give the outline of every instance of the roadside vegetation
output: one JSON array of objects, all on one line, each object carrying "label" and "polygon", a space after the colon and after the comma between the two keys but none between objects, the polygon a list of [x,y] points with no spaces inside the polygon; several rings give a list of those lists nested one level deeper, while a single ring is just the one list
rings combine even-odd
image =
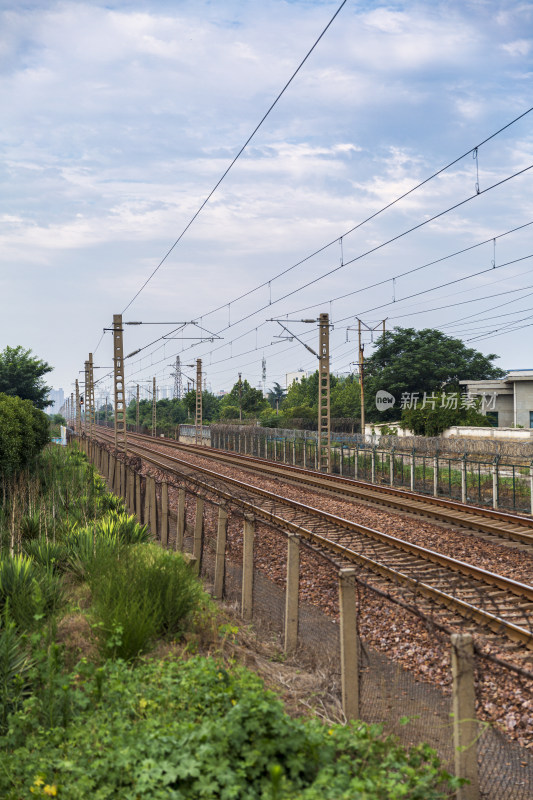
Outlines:
[{"label": "roadside vegetation", "polygon": [[382,734],[378,725],[325,725],[315,719],[295,719],[286,714],[277,696],[265,690],[259,678],[227,656],[216,610],[180,554],[163,550],[151,541],[147,529],[126,514],[121,500],[108,493],[104,483],[78,450],[50,446],[39,457],[32,470],[12,481],[0,509],[0,796],[9,800],[29,797],[98,798],[267,798],[315,800],[356,797],[368,800],[439,800],[452,795],[456,783],[443,771],[433,752],[425,744],[408,751]]}]

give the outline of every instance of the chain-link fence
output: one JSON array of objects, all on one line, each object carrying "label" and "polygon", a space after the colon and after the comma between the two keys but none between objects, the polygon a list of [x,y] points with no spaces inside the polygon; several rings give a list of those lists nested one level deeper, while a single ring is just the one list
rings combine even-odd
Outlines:
[{"label": "chain-link fence", "polygon": [[[474,648],[469,633],[450,636],[437,623],[369,583],[362,572],[339,562],[306,540],[248,516],[209,489],[195,489],[194,479],[174,479],[152,487],[153,476],[141,475],[133,465],[102,457],[97,447],[90,454],[117,493],[128,496],[126,487],[133,483],[135,490],[128,503],[142,521],[149,520],[153,534],[164,545],[187,552],[209,590],[218,598],[237,606],[246,621],[279,637],[280,649],[295,663],[313,664],[328,671],[331,692],[337,693],[348,716],[383,725],[386,733],[396,734],[407,747],[425,740],[436,750],[449,771],[472,779],[468,797],[489,800],[531,800],[533,796],[533,755],[530,748],[533,741],[533,682],[527,668],[518,669]],[[164,504],[167,493],[169,509],[165,516]],[[150,506],[155,495],[155,509]]]}]

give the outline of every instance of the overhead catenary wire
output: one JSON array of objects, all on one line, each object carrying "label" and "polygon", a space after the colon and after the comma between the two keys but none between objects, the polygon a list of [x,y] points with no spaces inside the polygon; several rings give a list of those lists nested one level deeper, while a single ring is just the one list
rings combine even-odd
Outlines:
[{"label": "overhead catenary wire", "polygon": [[155,275],[179,243],[188,230],[202,211],[256,134],[288,88],[307,61],[347,2],[347,0],[343,0],[312,46],[308,51],[284,86],[247,139],[209,193],[170,248],[149,276],[123,310],[122,314],[129,308]]}]

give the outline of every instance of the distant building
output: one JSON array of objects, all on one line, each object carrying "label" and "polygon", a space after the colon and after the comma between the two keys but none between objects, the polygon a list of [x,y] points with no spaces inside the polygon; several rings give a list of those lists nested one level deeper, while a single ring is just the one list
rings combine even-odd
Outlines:
[{"label": "distant building", "polygon": [[51,405],[46,408],[45,412],[49,414],[58,414],[65,401],[64,389],[60,388],[58,389],[53,389],[49,392],[48,396],[48,400],[51,401]]},{"label": "distant building", "polygon": [[286,373],[286,389],[289,389],[292,384],[296,382],[300,384],[303,378],[308,378],[311,373],[307,371],[301,369],[295,372]]},{"label": "distant building", "polygon": [[482,401],[481,412],[485,413],[495,427],[507,427],[520,426],[526,428],[533,428],[533,369],[524,369],[520,370],[512,370],[502,379],[496,379],[480,381],[460,381],[466,392],[475,397],[481,397]]}]

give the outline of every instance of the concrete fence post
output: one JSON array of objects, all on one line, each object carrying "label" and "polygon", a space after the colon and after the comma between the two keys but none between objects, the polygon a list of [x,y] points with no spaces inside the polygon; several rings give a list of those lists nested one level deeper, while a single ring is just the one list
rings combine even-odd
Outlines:
[{"label": "concrete fence post", "polygon": [[462,459],[461,468],[461,497],[462,503],[467,503],[467,465],[466,454],[464,454]]},{"label": "concrete fence post", "polygon": [[493,468],[493,508],[498,510],[499,500],[499,492],[498,457],[494,457]]},{"label": "concrete fence post", "polygon": [[126,466],[125,462],[121,461],[120,468],[120,496],[125,499],[126,495]]},{"label": "concrete fence post", "polygon": [[169,516],[168,493],[168,483],[163,481],[161,489],[161,545],[166,548],[168,544],[168,526]]},{"label": "concrete fence post", "polygon": [[374,483],[376,482],[376,451],[374,447],[373,446],[371,453],[371,482]]},{"label": "concrete fence post", "polygon": [[392,448],[390,453],[389,456],[389,482],[391,487],[393,487],[394,483],[394,464],[395,466],[394,457],[394,448]]},{"label": "concrete fence post", "polygon": [[203,536],[203,521],[204,499],[198,496],[197,495],[196,505],[195,523],[193,545],[193,557],[195,560],[195,566],[197,574],[200,574],[202,552]]},{"label": "concrete fence post", "polygon": [[286,653],[292,653],[297,649],[298,632],[299,608],[299,574],[300,562],[299,547],[300,543],[297,535],[290,533],[288,536],[287,559],[286,588],[285,617],[285,626],[284,649]]},{"label": "concrete fence post", "polygon": [[223,598],[225,568],[225,558],[228,514],[225,504],[219,507],[218,517],[215,566],[215,573],[213,591],[214,598],[220,600]]},{"label": "concrete fence post", "polygon": [[296,441],[294,438],[292,441],[292,462],[293,466],[296,465]]},{"label": "concrete fence post", "polygon": [[254,544],[254,530],[255,526],[253,516],[246,514],[244,519],[243,538],[243,554],[242,577],[241,610],[241,615],[244,620],[248,621],[252,620],[253,610]]},{"label": "concrete fence post", "polygon": [[139,472],[135,472],[135,513],[139,522],[142,523],[141,493],[141,477]]},{"label": "concrete fence post", "polygon": [[304,469],[307,468],[307,441],[304,437],[303,442],[303,465]]},{"label": "concrete fence post", "polygon": [[358,457],[359,449],[357,443],[356,445],[354,459],[354,478],[358,480]]},{"label": "concrete fence post", "polygon": [[533,461],[530,465],[529,469],[530,485],[530,512],[532,516],[533,514]]},{"label": "concrete fence post", "polygon": [[357,616],[354,579],[356,571],[352,568],[339,569],[340,640],[342,702],[343,710],[347,720],[357,719],[359,715],[359,675],[357,629]]},{"label": "concrete fence post", "polygon": [[433,496],[437,497],[438,495],[438,455],[433,460]]},{"label": "concrete fence post", "polygon": [[149,514],[148,523],[150,530],[154,538],[157,538],[158,533],[157,526],[157,512],[156,489],[156,482],[154,477],[147,477],[147,493]]},{"label": "concrete fence post", "polygon": [[185,526],[186,520],[186,496],[184,488],[180,488],[178,492],[177,524],[176,533],[176,550],[183,551],[184,547]]},{"label": "concrete fence post", "polygon": [[410,489],[413,493],[414,492],[415,488],[415,452],[414,449],[411,455],[410,474]]},{"label": "concrete fence post", "polygon": [[452,654],[452,669],[453,733],[455,756],[455,773],[457,777],[468,779],[469,783],[461,787],[457,792],[457,800],[480,800],[479,790],[477,749],[477,727],[475,700],[474,667],[474,655],[472,638],[471,634],[451,634]]},{"label": "concrete fence post", "polygon": [[114,488],[114,477],[116,461],[114,454],[110,454],[109,459],[109,466],[108,485],[111,492]]},{"label": "concrete fence post", "polygon": [[135,497],[134,474],[130,467],[126,467],[126,503],[127,511],[130,515],[135,513]]}]

